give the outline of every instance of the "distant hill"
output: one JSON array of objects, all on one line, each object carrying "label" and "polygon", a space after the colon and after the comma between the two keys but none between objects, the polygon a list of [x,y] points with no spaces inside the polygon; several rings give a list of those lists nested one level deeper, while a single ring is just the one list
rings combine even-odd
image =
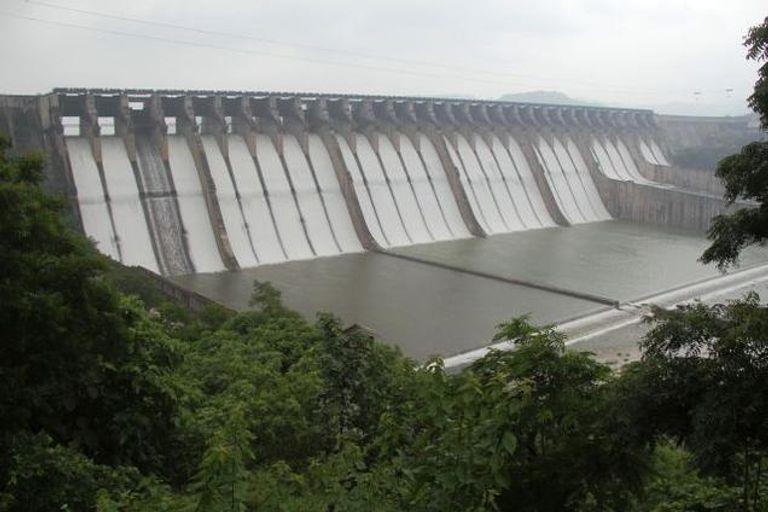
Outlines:
[{"label": "distant hill", "polygon": [[439,98],[451,99],[466,100],[473,100],[477,99],[477,96],[464,94],[437,94],[432,97]]},{"label": "distant hill", "polygon": [[497,98],[501,101],[521,102],[530,103],[556,104],[563,105],[578,105],[599,106],[598,103],[575,99],[561,92],[555,91],[529,91],[529,92],[505,94]]}]

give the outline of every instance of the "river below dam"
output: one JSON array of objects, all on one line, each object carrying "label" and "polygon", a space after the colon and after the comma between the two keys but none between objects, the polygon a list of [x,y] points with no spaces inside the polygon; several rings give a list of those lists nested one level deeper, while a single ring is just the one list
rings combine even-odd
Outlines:
[{"label": "river below dam", "polygon": [[[517,315],[528,314],[536,324],[552,324],[612,308],[611,302],[627,303],[720,275],[716,268],[696,262],[709,242],[699,233],[615,220],[602,222],[497,235],[482,239],[472,238],[398,248],[386,253],[378,252],[358,253],[257,267],[238,271],[176,276],[170,278],[179,284],[236,309],[247,309],[254,281],[269,281],[282,292],[284,302],[311,320],[317,311],[328,311],[340,316],[346,324],[358,324],[372,330],[380,340],[398,346],[408,355],[421,361],[435,354],[445,357],[489,345],[497,324]],[[768,262],[768,251],[762,248],[744,251],[742,267]]]}]

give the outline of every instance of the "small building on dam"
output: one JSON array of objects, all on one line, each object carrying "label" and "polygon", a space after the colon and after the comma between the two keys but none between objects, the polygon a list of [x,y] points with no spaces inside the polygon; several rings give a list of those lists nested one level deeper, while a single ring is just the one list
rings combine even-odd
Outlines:
[{"label": "small building on dam", "polygon": [[[647,110],[424,98],[259,92],[60,89],[40,96],[0,96],[0,130],[11,138],[15,152],[42,151],[48,156],[47,187],[68,197],[75,220],[101,251],[125,265],[144,267],[179,286],[235,308],[246,308],[254,280],[269,281],[282,291],[285,302],[308,316],[324,309],[365,327],[419,360],[435,354],[449,357],[487,345],[497,323],[522,313],[539,323],[559,323],[606,311],[716,276],[716,271],[695,262],[706,244],[703,234],[714,216],[728,208],[712,169],[689,169],[699,149],[732,148],[764,136],[744,118],[699,118],[657,115]],[[765,253],[747,253],[745,264],[764,262]]]}]

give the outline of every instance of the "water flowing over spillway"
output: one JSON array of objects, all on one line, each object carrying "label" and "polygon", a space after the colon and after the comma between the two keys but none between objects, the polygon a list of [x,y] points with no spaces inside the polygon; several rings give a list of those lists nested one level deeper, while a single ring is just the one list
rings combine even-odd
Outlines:
[{"label": "water flowing over spillway", "polygon": [[105,178],[110,197],[117,235],[121,243],[122,262],[128,265],[138,265],[156,272],[159,271],[153,240],[148,228],[147,217],[137,183],[137,174],[128,158],[123,140],[116,137],[101,137],[101,144]]},{"label": "water flowing over spillway", "polygon": [[211,175],[215,185],[224,223],[233,252],[240,265],[247,267],[256,266],[259,261],[243,204],[243,200],[238,190],[231,166],[225,159],[214,137],[206,135],[202,137],[203,146],[211,171]]},{"label": "water flowing over spillway", "polygon": [[233,186],[240,195],[244,218],[255,250],[257,262],[261,264],[285,261],[288,257],[278,230],[274,211],[269,196],[264,193],[264,182],[254,160],[243,138],[236,135],[228,135],[227,139],[232,175]]},{"label": "water flowing over spillway", "polygon": [[565,143],[557,137],[553,136],[550,140],[540,136],[537,142],[537,155],[544,170],[555,199],[562,213],[571,224],[575,224],[605,220],[610,218],[597,190],[583,157],[576,144],[569,138],[565,138]]},{"label": "water flowing over spillway", "polygon": [[567,138],[566,145],[566,150],[570,158],[572,164],[578,174],[581,185],[587,198],[587,201],[594,216],[593,220],[604,220],[610,218],[610,214],[606,209],[592,178],[591,177],[586,163],[577,146],[571,138]]},{"label": "water flowing over spillway", "polygon": [[286,166],[296,198],[297,205],[303,216],[305,228],[315,254],[319,256],[339,254],[341,250],[333,228],[325,201],[320,191],[317,179],[298,143],[294,136],[289,135],[284,138],[284,150]]},{"label": "water flowing over spillway", "polygon": [[377,156],[381,165],[382,174],[398,211],[409,239],[411,243],[423,243],[434,241],[434,236],[430,231],[422,208],[420,204],[414,187],[405,169],[395,148],[389,138],[383,134],[377,137],[379,151]]},{"label": "water flowing over spillway", "polygon": [[503,217],[496,194],[502,191],[493,191],[474,151],[465,138],[459,134],[456,138],[455,144],[451,141],[446,139],[446,144],[452,157],[454,164],[459,171],[464,187],[470,191],[472,208],[479,217],[479,221],[487,234],[508,232],[511,230]]},{"label": "water flowing over spillway", "polygon": [[[433,240],[447,240],[455,237],[454,230],[456,226],[451,224],[446,213],[444,204],[448,198],[443,194],[439,194],[434,182],[422,158],[408,137],[399,134],[400,153],[402,157],[402,163],[418,203],[420,212],[424,219],[428,230]],[[429,143],[425,141],[419,141],[421,147]]]},{"label": "water flowing over spillway", "polygon": [[[642,175],[635,160],[632,156],[626,141],[619,137],[595,137],[592,142],[592,151],[601,173],[608,178],[623,181],[630,181],[641,184],[654,184]],[[669,165],[668,162],[663,164],[658,160],[648,144],[641,139],[638,145],[640,153],[647,163],[660,166]]]},{"label": "water flowing over spillway", "polygon": [[638,147],[640,151],[640,154],[647,163],[658,166],[670,166],[670,163],[657,143],[651,138],[638,137]]},{"label": "water flowing over spillway", "polygon": [[175,186],[182,222],[185,229],[190,258],[194,267],[197,272],[207,272],[220,271],[226,269],[220,255],[208,215],[208,209],[202,194],[201,184],[191,152],[184,137],[178,136],[168,136],[168,142],[170,170]]},{"label": "water flowing over spillway", "polygon": [[[134,160],[129,155],[122,137],[100,136],[101,162],[96,162],[88,138],[70,136],[67,141],[85,232],[94,239],[101,251],[129,265],[138,265],[168,275],[225,271],[227,250],[239,268],[362,251],[361,228],[375,245],[385,248],[471,237],[469,218],[487,235],[556,226],[531,166],[540,165],[556,206],[570,224],[610,219],[578,147],[569,137],[538,137],[531,147],[537,161],[530,163],[521,145],[510,134],[457,134],[433,139],[421,132],[373,131],[331,135],[330,142],[311,132],[302,140],[289,133],[276,138],[262,133],[249,134],[199,135],[198,142],[182,134],[165,135],[166,159],[149,133],[136,132]],[[611,177],[640,176],[625,145],[596,140],[593,147],[598,164]],[[352,196],[362,217],[356,226],[348,204]],[[328,143],[338,151],[338,160],[331,158]],[[462,212],[458,202],[465,201],[467,210]],[[450,183],[449,172],[455,172],[455,183]],[[439,152],[432,140],[444,144]],[[615,162],[632,162],[618,167]]]},{"label": "water flowing over spillway", "polygon": [[255,137],[256,157],[257,168],[265,190],[265,196],[269,198],[277,229],[281,235],[282,242],[288,259],[305,259],[316,255],[315,250],[312,246],[306,227],[304,214],[296,197],[295,191],[289,182],[286,171],[275,147],[269,137],[260,134]]},{"label": "water flowing over spillway", "polygon": [[650,139],[650,150],[657,164],[663,166],[669,166],[670,164],[664,155],[661,149],[655,140]]},{"label": "water flowing over spillway", "polygon": [[[340,183],[339,172],[347,175],[364,224],[373,242],[384,248],[471,237],[471,233],[444,164],[451,163],[470,213],[486,235],[555,226],[522,146],[511,136],[458,134],[440,139],[447,160],[442,159],[431,139],[423,133],[369,131],[365,134],[350,132],[350,136],[335,135],[340,158],[335,164],[321,136],[309,132],[303,142],[288,133],[278,139],[254,132],[249,140],[238,134],[199,135],[200,154],[196,156],[186,135],[167,135],[167,161],[148,133],[136,133],[136,159],[132,161],[120,136],[101,136],[103,180],[86,137],[68,137],[68,146],[85,230],[96,242],[101,251],[125,263],[168,274],[221,271],[227,268],[221,248],[228,246],[237,265],[245,267],[361,251],[363,246]],[[571,224],[610,219],[576,144],[569,138],[538,138],[532,148],[560,211]],[[594,146],[599,164],[632,158],[621,142],[607,150],[604,140]],[[207,178],[221,219],[218,227],[203,185]],[[609,178],[618,171],[611,165]]]},{"label": "water flowing over spillway", "polygon": [[419,155],[422,159],[426,177],[434,191],[437,202],[448,228],[451,238],[463,238],[471,236],[462,218],[449,184],[440,159],[433,145],[425,135],[419,133],[418,138],[420,151]]},{"label": "water flowing over spillway", "polygon": [[[669,165],[652,131],[594,130],[594,123],[573,130],[565,125],[578,119],[528,115],[506,118],[498,109],[474,116],[476,105],[453,114],[434,110],[407,110],[356,107],[290,110],[296,105],[281,99],[271,104],[258,99],[238,111],[235,103],[223,97],[216,113],[212,103],[204,103],[201,117],[179,110],[179,99],[168,100],[177,122],[167,125],[144,99],[135,127],[116,114],[116,135],[100,135],[97,127],[77,136],[70,130],[65,140],[83,228],[102,252],[127,265],[138,265],[165,275],[217,272],[371,250],[378,250],[599,221],[611,218],[603,196],[613,180],[653,187],[659,186],[643,176],[649,166]],[[332,112],[309,123],[304,117],[321,111]]]},{"label": "water flowing over spillway", "polygon": [[365,136],[357,134],[354,139],[355,153],[344,138],[339,137],[338,141],[343,153],[346,166],[350,173],[359,197],[364,197],[361,202],[369,204],[362,207],[369,226],[374,225],[372,234],[378,243],[384,247],[391,246],[407,245],[414,243],[403,218],[403,214],[395,199],[389,178],[385,175],[381,163],[372,148],[369,141]]},{"label": "water flowing over spillway", "polygon": [[312,164],[316,179],[333,232],[335,239],[341,252],[356,252],[361,251],[362,247],[358,239],[344,200],[330,157],[321,140],[316,134],[309,134],[308,141],[309,160]]},{"label": "water flowing over spillway", "polygon": [[[535,227],[537,222],[539,227],[550,227],[556,225],[544,203],[541,192],[537,185],[530,166],[518,142],[514,138],[509,137],[508,153],[515,172],[515,174],[511,174],[513,182],[515,175],[519,180],[519,187],[523,192],[530,204],[531,212],[536,222],[531,224]],[[512,171],[507,167],[508,171]]]},{"label": "water flowing over spillway", "polygon": [[683,116],[661,116],[649,110],[462,99],[243,91],[162,91],[65,88],[37,97],[5,97],[0,116],[19,146],[38,146],[52,154],[45,171],[50,187],[71,199],[73,219],[101,252],[127,265],[137,265],[166,276],[231,271],[319,258],[363,261],[374,255],[340,257],[357,251],[395,257],[422,249],[452,247],[475,248],[474,238],[513,239],[505,234],[572,226],[615,218],[701,230],[725,207],[710,191],[717,190],[704,174],[691,175],[669,161],[693,143],[701,144],[724,129],[741,135],[746,121],[720,120],[691,121]]},{"label": "water flowing over spillway", "polygon": [[84,230],[95,242],[99,250],[115,259],[119,259],[118,253],[117,240],[110,221],[110,215],[96,163],[93,158],[90,143],[85,139],[72,139],[68,146],[78,198]]}]

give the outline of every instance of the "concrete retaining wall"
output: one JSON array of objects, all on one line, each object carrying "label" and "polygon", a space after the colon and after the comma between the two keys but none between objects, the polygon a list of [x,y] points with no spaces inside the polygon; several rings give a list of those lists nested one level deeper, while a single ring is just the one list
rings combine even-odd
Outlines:
[{"label": "concrete retaining wall", "polygon": [[706,170],[681,168],[676,166],[670,167],[652,166],[648,166],[643,173],[648,179],[661,183],[669,184],[689,190],[719,197],[723,196],[725,190],[721,182],[715,175],[714,171]]},{"label": "concrete retaining wall", "polygon": [[600,179],[596,184],[606,207],[613,217],[637,222],[676,227],[701,231],[705,231],[709,228],[712,218],[729,208],[724,200],[714,196],[676,189],[670,189],[606,179]]},{"label": "concrete retaining wall", "polygon": [[187,289],[173,282],[168,279],[142,267],[133,267],[138,271],[142,273],[145,277],[153,282],[157,290],[170,301],[187,309],[194,312],[198,312],[208,307],[217,306],[229,310],[230,308],[219,303],[196,292]]}]

